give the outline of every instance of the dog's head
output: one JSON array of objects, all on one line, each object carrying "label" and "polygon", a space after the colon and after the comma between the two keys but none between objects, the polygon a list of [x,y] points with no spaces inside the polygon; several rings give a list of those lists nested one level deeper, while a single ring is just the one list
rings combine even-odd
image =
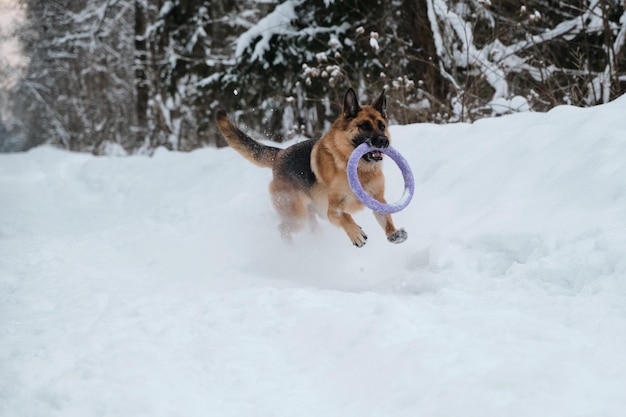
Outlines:
[{"label": "dog's head", "polygon": [[[342,127],[344,131],[349,132],[349,136],[351,140],[352,150],[363,143],[367,143],[376,148],[387,148],[390,144],[390,138],[388,132],[388,123],[386,109],[386,100],[385,91],[383,90],[380,96],[370,105],[359,106],[355,91],[349,87],[344,97],[342,120]],[[382,161],[384,155],[379,151],[375,150],[366,154],[361,158],[367,162],[376,163]]]}]

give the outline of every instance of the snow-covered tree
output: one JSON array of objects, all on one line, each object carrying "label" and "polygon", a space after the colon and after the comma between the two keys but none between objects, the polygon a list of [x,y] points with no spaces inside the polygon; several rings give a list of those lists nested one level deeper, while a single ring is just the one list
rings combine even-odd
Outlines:
[{"label": "snow-covered tree", "polygon": [[137,35],[138,77],[139,85],[146,87],[139,93],[142,118],[145,107],[146,131],[151,148],[162,145],[171,149],[188,150],[212,143],[216,143],[218,136],[211,111],[221,101],[222,91],[218,90],[208,91],[204,86],[210,78],[233,64],[231,46],[238,35],[246,29],[242,25],[249,25],[242,15],[249,19],[255,17],[255,9],[252,2],[233,2],[220,0],[212,1],[209,7],[206,1],[192,0],[178,0],[160,1],[141,0],[137,15]]},{"label": "snow-covered tree", "polygon": [[346,86],[356,87],[363,97],[375,94],[384,87],[388,90],[391,114],[398,122],[431,121],[439,122],[468,120],[515,111],[544,110],[559,104],[589,105],[604,102],[626,91],[625,72],[624,43],[626,19],[622,2],[609,0],[565,1],[557,8],[548,0],[532,0],[522,4],[512,1],[468,0],[323,1],[283,0],[245,32],[233,46],[235,65],[220,76],[213,75],[210,79],[229,93],[240,93],[241,119],[263,131],[285,134],[298,130],[311,135],[319,135],[337,113],[330,108],[338,104]]},{"label": "snow-covered tree", "polygon": [[465,118],[473,119],[507,111],[534,109],[544,110],[558,104],[590,105],[605,102],[624,92],[626,85],[623,78],[618,76],[618,68],[624,74],[626,62],[624,48],[626,16],[622,2],[605,0],[561,1],[558,8],[551,1],[535,0],[526,2],[478,0],[474,1],[460,1],[428,0],[430,21],[441,63],[440,71],[450,82],[455,92],[451,98],[455,114]]},{"label": "snow-covered tree", "polygon": [[20,122],[22,131],[26,139],[26,147],[46,142],[58,145],[68,149],[95,152],[111,151],[111,147],[131,149],[137,138],[133,131],[136,121],[134,109],[134,78],[132,74],[133,46],[127,41],[133,37],[131,20],[133,3],[129,1],[64,0],[52,2],[44,0],[22,0],[26,15],[26,23],[20,34],[24,51],[30,62],[25,73],[13,95],[13,115]]},{"label": "snow-covered tree", "polygon": [[347,86],[357,89],[363,102],[387,90],[390,115],[398,123],[469,121],[515,111],[546,110],[558,104],[591,105],[605,102],[626,92],[626,15],[622,0],[561,0],[557,8],[552,0],[529,0],[523,3],[510,0],[244,0],[239,2],[190,0],[21,0],[28,21],[19,34],[30,63],[12,97],[12,109],[27,146],[48,142],[70,149],[94,152],[151,152],[159,146],[182,151],[220,142],[212,114],[219,105],[249,127],[279,141],[297,132],[318,137],[335,117]]},{"label": "snow-covered tree", "polygon": [[379,93],[384,87],[389,90],[390,107],[396,110],[395,117],[403,122],[432,119],[421,107],[428,93],[416,84],[416,79],[426,79],[434,92],[445,93],[445,87],[438,72],[432,70],[438,56],[427,54],[435,49],[432,43],[417,44],[420,36],[428,37],[430,32],[418,24],[428,21],[425,8],[419,7],[422,2],[368,0],[356,2],[287,0],[280,3],[239,37],[234,46],[235,65],[217,76],[212,76],[206,84],[215,90],[219,88],[240,95],[241,116],[249,124],[254,124],[254,120],[262,120],[262,130],[281,136],[297,131],[312,135],[320,135],[335,115],[346,88],[350,86],[356,88],[365,99]]}]

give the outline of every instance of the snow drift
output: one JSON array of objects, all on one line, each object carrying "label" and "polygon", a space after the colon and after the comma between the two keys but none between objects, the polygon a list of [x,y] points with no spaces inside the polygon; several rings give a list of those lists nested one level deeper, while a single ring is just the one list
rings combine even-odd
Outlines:
[{"label": "snow drift", "polygon": [[[365,211],[355,217],[371,238],[363,249],[354,249],[342,231],[324,222],[319,232],[296,235],[294,246],[281,242],[267,190],[271,172],[253,166],[230,149],[204,149],[187,154],[159,151],[152,157],[96,157],[41,147],[22,154],[0,154],[0,416],[442,416],[552,416],[621,416],[626,406],[626,260],[626,96],[596,108],[559,107],[546,114],[524,113],[468,124],[393,126],[393,144],[412,165],[417,189],[412,204],[394,217],[397,226],[406,228],[410,238],[400,246],[389,244],[371,214]],[[394,163],[386,163],[390,202],[402,193],[403,181]]]}]

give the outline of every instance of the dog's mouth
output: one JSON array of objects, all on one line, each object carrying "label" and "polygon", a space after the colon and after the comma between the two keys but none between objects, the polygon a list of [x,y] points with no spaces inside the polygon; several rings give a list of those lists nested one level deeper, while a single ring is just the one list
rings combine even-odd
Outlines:
[{"label": "dog's mouth", "polygon": [[362,159],[363,159],[368,162],[379,162],[383,160],[383,155],[381,151],[377,150],[373,150],[373,151],[367,153],[363,155]]},{"label": "dog's mouth", "polygon": [[389,141],[387,137],[382,135],[375,135],[373,136],[369,135],[367,136],[360,136],[353,139],[353,144],[355,148],[359,146],[364,143],[369,144],[373,149],[362,156],[362,160],[375,163],[383,161],[383,152],[379,149],[389,147]]}]

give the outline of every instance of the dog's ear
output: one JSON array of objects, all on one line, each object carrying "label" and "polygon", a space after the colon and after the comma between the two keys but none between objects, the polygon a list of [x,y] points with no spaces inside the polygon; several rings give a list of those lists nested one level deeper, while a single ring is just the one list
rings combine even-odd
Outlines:
[{"label": "dog's ear", "polygon": [[385,119],[387,118],[386,105],[386,99],[385,90],[384,88],[381,94],[378,98],[378,99],[374,101],[372,105],[376,110],[380,112]]},{"label": "dog's ear", "polygon": [[354,118],[357,116],[361,109],[358,102],[355,91],[351,88],[349,88],[346,93],[344,97],[344,102],[343,109],[344,117],[347,119]]}]

